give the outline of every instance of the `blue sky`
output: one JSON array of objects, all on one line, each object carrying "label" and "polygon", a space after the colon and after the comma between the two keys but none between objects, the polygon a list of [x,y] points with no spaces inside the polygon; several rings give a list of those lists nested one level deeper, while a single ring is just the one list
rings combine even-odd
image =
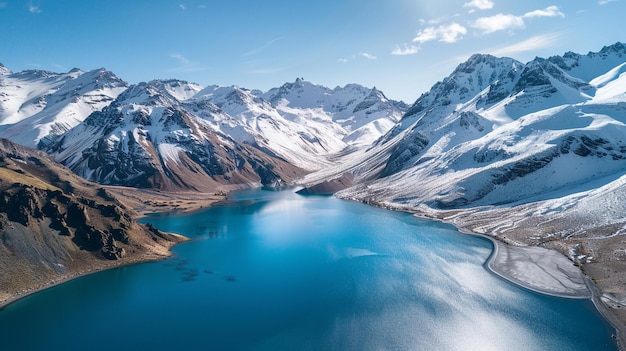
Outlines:
[{"label": "blue sky", "polygon": [[479,52],[511,57],[526,62],[537,56],[546,57],[572,51],[584,54],[626,39],[624,20],[626,0],[557,0],[553,1],[457,0],[442,1],[402,0],[340,0],[292,1],[137,0],[80,1],[66,0],[0,0],[0,62],[12,70],[37,69],[66,72],[75,67],[86,70],[104,67],[130,83],[160,78],[177,78],[205,85],[238,85],[246,88],[266,90],[293,81],[298,77],[329,87],[354,83],[381,89],[389,97],[411,103],[437,81],[442,79],[471,54]]}]

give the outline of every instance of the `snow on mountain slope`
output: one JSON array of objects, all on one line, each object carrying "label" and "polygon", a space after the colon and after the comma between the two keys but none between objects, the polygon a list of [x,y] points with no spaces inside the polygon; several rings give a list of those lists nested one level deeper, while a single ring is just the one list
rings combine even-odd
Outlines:
[{"label": "snow on mountain slope", "polygon": [[2,64],[0,62],[0,75],[6,75],[12,73],[9,69]]},{"label": "snow on mountain slope", "polygon": [[[604,50],[607,54],[590,54],[584,57],[580,56],[574,69],[567,69],[556,56],[547,60],[538,58],[524,65],[510,59],[500,59],[485,55],[474,55],[446,78],[420,97],[403,118],[392,130],[368,150],[348,155],[338,162],[340,166],[323,170],[306,176],[302,183],[309,185],[349,175],[355,186],[338,193],[339,196],[410,207],[425,206],[438,209],[465,208],[488,205],[517,204],[566,195],[597,178],[612,179],[626,172],[626,87],[622,73],[626,58],[618,52],[624,47],[618,44]],[[594,77],[576,76],[576,72],[597,72]]]},{"label": "snow on mountain slope", "polygon": [[103,69],[86,72],[75,69],[67,73],[61,74],[35,70],[12,73],[8,71],[0,76],[0,137],[9,139],[17,143],[31,147],[36,147],[40,142],[47,143],[47,138],[52,138],[76,126],[94,111],[98,111],[109,104],[127,87],[126,83],[118,78],[112,73]]},{"label": "snow on mountain slope", "polygon": [[105,184],[155,188],[168,190],[189,189],[209,191],[229,185],[249,186],[253,184],[273,184],[290,181],[302,171],[255,148],[239,143],[228,136],[214,131],[205,120],[186,110],[179,98],[189,98],[199,90],[196,85],[175,80],[163,81],[158,80],[131,86],[112,103],[101,111],[93,113],[80,125],[62,135],[59,140],[47,149],[56,159],[84,178]]},{"label": "snow on mountain slope", "polygon": [[586,56],[571,52],[567,52],[562,56],[554,56],[547,59],[552,62],[568,73],[572,76],[577,77],[585,81],[589,82],[614,68],[622,63],[626,60],[626,46],[619,42],[612,45],[603,47],[599,52],[589,52]]},{"label": "snow on mountain slope", "polygon": [[[389,100],[377,89],[370,89],[354,84],[332,90],[297,78],[294,83],[288,83],[279,88],[273,89],[264,94],[237,87],[224,87],[212,86],[208,87],[186,102],[192,110],[196,111],[218,131],[228,134],[239,141],[251,144],[275,154],[304,169],[315,170],[323,168],[333,163],[328,157],[350,146],[369,145],[389,130],[403,113],[404,104]],[[208,108],[208,113],[202,112],[202,105],[210,104],[215,108]],[[224,112],[215,114],[216,108]]]},{"label": "snow on mountain slope", "polygon": [[431,207],[440,209],[469,207],[526,201],[532,198],[561,189],[573,187],[598,177],[626,172],[626,125],[606,115],[587,111],[585,105],[554,108],[525,116],[477,139],[461,143],[449,150],[431,158],[418,160],[417,165],[366,185],[367,193],[377,194],[377,201],[400,203],[412,206],[427,204]]},{"label": "snow on mountain slope", "polygon": [[626,62],[619,65],[608,72],[592,80],[590,84],[595,86],[597,89],[592,99],[593,103],[618,103],[626,100]]},{"label": "snow on mountain slope", "polygon": [[[317,169],[328,164],[325,158],[327,154],[340,151],[347,145],[341,140],[345,132],[330,119],[326,114],[317,112],[313,110],[289,109],[279,112],[272,104],[261,97],[253,95],[251,91],[234,86],[232,87],[210,87],[197,94],[194,98],[187,102],[191,109],[198,111],[204,120],[210,123],[216,131],[223,132],[241,142],[245,142],[271,152],[302,168],[311,169]],[[209,103],[224,113],[217,113],[209,108],[208,112],[202,112],[201,105]]]}]

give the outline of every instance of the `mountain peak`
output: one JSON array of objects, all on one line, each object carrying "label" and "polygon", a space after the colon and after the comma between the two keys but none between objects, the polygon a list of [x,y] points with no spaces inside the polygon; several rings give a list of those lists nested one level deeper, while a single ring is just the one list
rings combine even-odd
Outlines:
[{"label": "mountain peak", "polygon": [[620,42],[616,42],[615,44],[603,47],[599,52],[590,52],[585,55],[572,52],[567,52],[562,56],[553,56],[547,59],[569,74],[584,80],[589,81],[609,71],[624,62],[626,55],[626,46]]},{"label": "mountain peak", "polygon": [[1,63],[0,64],[0,75],[2,75],[11,74],[12,72],[6,67]]},{"label": "mountain peak", "polygon": [[478,66],[483,63],[488,65],[494,67],[497,59],[496,57],[488,54],[474,54],[464,62],[460,64],[457,67],[454,72],[456,73],[460,72],[469,73],[473,72],[476,68]]},{"label": "mountain peak", "polygon": [[601,54],[605,54],[616,53],[621,56],[622,54],[626,54],[626,47],[623,43],[619,42],[617,42],[614,44],[609,46],[605,46],[598,52]]},{"label": "mountain peak", "polygon": [[406,113],[405,117],[411,116],[436,106],[443,109],[453,109],[456,104],[466,102],[494,83],[508,81],[515,72],[521,69],[522,63],[511,58],[500,58],[487,54],[474,54],[467,60],[459,65],[449,76],[438,82],[427,92],[421,95],[420,97]]}]

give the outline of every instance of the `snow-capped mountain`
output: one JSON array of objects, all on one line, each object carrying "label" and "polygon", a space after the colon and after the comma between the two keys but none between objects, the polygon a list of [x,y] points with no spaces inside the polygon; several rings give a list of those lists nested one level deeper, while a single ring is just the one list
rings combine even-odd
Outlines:
[{"label": "snow-capped mountain", "polygon": [[0,137],[9,139],[17,143],[31,147],[36,147],[41,143],[45,145],[52,138],[61,134],[81,123],[92,112],[100,110],[112,102],[128,85],[112,73],[103,69],[98,69],[87,72],[75,69],[63,74],[37,70],[32,70],[13,73],[1,65],[0,70]]},{"label": "snow-capped mountain", "polygon": [[558,197],[578,191],[599,178],[610,179],[626,172],[626,73],[626,50],[620,42],[601,51],[583,56],[569,53],[562,57],[538,58],[526,64],[506,58],[497,58],[487,55],[474,55],[451,74],[418,99],[399,123],[374,146],[367,151],[346,156],[337,167],[316,172],[304,178],[308,185],[350,174],[355,186],[342,192],[340,196],[412,207],[426,206],[436,209],[465,208],[486,205],[513,204]]},{"label": "snow-capped mountain", "polygon": [[0,62],[0,75],[6,75],[12,73],[9,69],[2,64]]},{"label": "snow-capped mountain", "polygon": [[[302,172],[284,161],[235,140],[229,136],[215,131],[207,121],[186,109],[182,101],[196,94],[202,89],[195,84],[174,80],[156,80],[131,86],[100,112],[93,113],[81,124],[64,134],[47,149],[59,161],[84,178],[104,184],[132,186],[143,188],[213,190],[228,184],[252,185],[257,184],[273,184],[291,180]],[[213,114],[227,118],[222,111],[209,104],[203,111],[212,110]]]},{"label": "snow-capped mountain", "polygon": [[[177,177],[174,167],[186,174],[200,170],[210,177],[223,176],[227,181],[203,182],[203,188],[230,182],[255,183],[270,183],[282,180],[281,176],[264,167],[284,166],[290,170],[281,174],[289,179],[302,172],[295,169],[316,170],[333,164],[332,156],[350,147],[369,145],[384,134],[399,120],[407,106],[402,103],[389,100],[377,89],[369,89],[355,84],[333,90],[298,79],[266,93],[237,87],[210,86],[204,89],[196,84],[173,80],[157,80],[131,86],[104,69],[86,72],[76,69],[64,74],[33,70],[14,73],[0,64],[0,137],[26,146],[46,149],[82,176],[101,183],[153,187],[199,187],[185,175],[180,180],[169,182]],[[233,170],[245,173],[240,179],[227,174]],[[190,156],[193,160],[181,159],[180,155]],[[243,160],[248,160],[249,168],[243,167]]]},{"label": "snow-capped mountain", "polygon": [[[402,103],[389,100],[377,88],[369,89],[355,84],[329,89],[298,78],[294,83],[288,83],[264,93],[234,86],[230,87],[209,86],[185,103],[189,110],[196,111],[217,130],[226,134],[241,142],[248,143],[277,155],[295,165],[308,170],[316,170],[333,164],[329,156],[351,147],[369,146],[389,130],[400,118],[407,107]],[[206,108],[209,103],[223,112],[223,114],[212,113],[215,108]]]}]

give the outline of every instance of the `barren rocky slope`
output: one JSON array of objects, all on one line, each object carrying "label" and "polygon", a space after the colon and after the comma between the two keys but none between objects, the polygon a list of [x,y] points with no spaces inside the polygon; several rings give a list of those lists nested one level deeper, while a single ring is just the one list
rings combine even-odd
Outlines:
[{"label": "barren rocky slope", "polygon": [[0,140],[0,304],[37,289],[88,272],[129,263],[168,257],[170,246],[183,239],[137,223],[133,220],[134,212],[119,203],[111,193],[102,187],[79,178],[47,157],[44,153],[16,145],[4,139]]}]

